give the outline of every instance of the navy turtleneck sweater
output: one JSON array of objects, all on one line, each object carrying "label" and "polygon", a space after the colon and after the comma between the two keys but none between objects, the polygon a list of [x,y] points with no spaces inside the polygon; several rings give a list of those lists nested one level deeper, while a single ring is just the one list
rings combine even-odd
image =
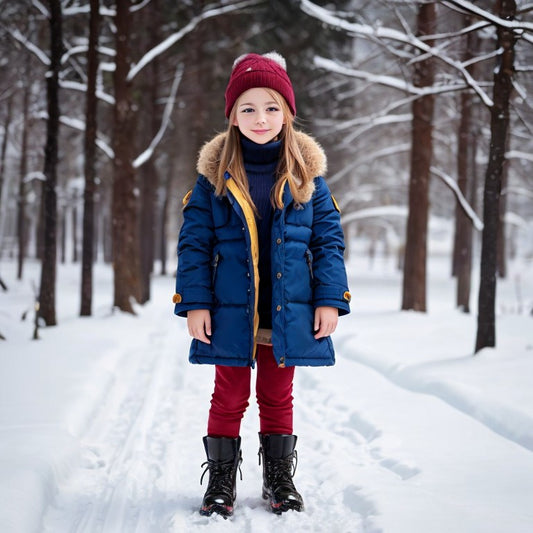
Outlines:
[{"label": "navy turtleneck sweater", "polygon": [[241,136],[241,141],[244,164],[249,184],[250,195],[258,211],[256,217],[259,245],[259,275],[260,279],[258,309],[261,328],[271,328],[271,304],[272,296],[271,273],[271,229],[273,210],[270,197],[271,190],[275,181],[281,146],[281,141],[273,141],[263,145],[255,143],[245,137]]}]

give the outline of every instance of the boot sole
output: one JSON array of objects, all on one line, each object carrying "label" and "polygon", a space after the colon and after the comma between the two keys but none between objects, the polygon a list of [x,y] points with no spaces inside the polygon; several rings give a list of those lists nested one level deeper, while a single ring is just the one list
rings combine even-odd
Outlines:
[{"label": "boot sole", "polygon": [[229,517],[233,516],[233,507],[226,506],[218,504],[215,504],[208,507],[202,507],[198,512],[203,516],[210,516],[213,514],[217,514],[221,516],[225,519],[229,518]]},{"label": "boot sole", "polygon": [[285,501],[277,503],[272,501],[272,498],[270,494],[264,491],[263,491],[262,495],[263,499],[268,500],[271,511],[275,514],[280,515],[285,512],[292,510],[292,511],[301,512],[304,510],[303,504],[295,500],[293,501]]}]

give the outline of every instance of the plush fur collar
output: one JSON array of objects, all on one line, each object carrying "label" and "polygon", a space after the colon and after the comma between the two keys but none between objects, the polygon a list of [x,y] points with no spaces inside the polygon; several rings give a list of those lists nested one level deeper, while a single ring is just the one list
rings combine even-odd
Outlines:
[{"label": "plush fur collar", "polygon": [[[197,165],[198,172],[203,175],[216,187],[217,182],[217,173],[220,160],[220,156],[226,137],[226,133],[220,133],[202,147],[199,153]],[[307,134],[300,132],[296,132],[296,138],[301,152],[310,174],[312,177],[323,176],[327,169],[327,163],[325,154],[322,148],[317,141]],[[310,183],[305,185],[303,193],[303,201],[306,202],[310,200],[314,190],[314,184],[312,180]]]}]

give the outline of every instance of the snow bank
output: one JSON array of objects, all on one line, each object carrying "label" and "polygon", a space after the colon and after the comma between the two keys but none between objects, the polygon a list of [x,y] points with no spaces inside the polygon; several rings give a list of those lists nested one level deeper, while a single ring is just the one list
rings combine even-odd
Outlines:
[{"label": "snow bank", "polygon": [[[24,282],[15,279],[15,264],[3,264],[3,278],[10,290],[0,295],[2,302],[0,330],[7,340],[0,342],[0,499],[0,531],[19,532],[41,531],[42,513],[54,498],[60,483],[67,479],[83,459],[83,446],[78,437],[101,407],[104,398],[120,375],[116,347],[127,342],[134,344],[140,340],[131,334],[137,331],[135,318],[119,314],[111,315],[111,306],[105,302],[111,292],[111,272],[105,266],[96,269],[99,287],[95,298],[96,316],[91,319],[77,317],[79,304],[78,291],[78,265],[59,268],[58,326],[40,330],[40,340],[32,340],[33,330],[33,286],[39,278],[40,268],[38,264],[29,262]],[[120,331],[126,332],[133,337],[125,341]]]}]

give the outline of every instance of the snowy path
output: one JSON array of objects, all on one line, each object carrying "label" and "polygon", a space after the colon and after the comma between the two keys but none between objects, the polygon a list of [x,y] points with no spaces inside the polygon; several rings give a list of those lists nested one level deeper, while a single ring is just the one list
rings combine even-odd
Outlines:
[{"label": "snowy path", "polygon": [[[205,457],[202,444],[213,381],[213,367],[188,364],[187,355],[189,342],[185,321],[173,316],[169,299],[174,283],[168,278],[154,278],[152,301],[141,309],[137,317],[109,314],[110,272],[107,267],[100,269],[95,316],[89,320],[77,318],[77,299],[70,295],[78,285],[78,270],[65,266],[62,285],[60,327],[41,331],[43,339],[36,344],[28,339],[29,325],[18,322],[18,300],[30,301],[25,283],[7,307],[15,311],[4,327],[10,340],[0,357],[0,433],[0,497],[5,504],[0,510],[0,530],[14,533],[196,533],[201,532],[278,533],[531,533],[533,529],[533,391],[530,385],[533,372],[531,318],[525,314],[499,317],[500,348],[474,359],[469,355],[474,317],[452,312],[446,299],[453,293],[446,276],[437,276],[432,286],[433,308],[427,315],[398,312],[390,294],[400,285],[397,273],[365,272],[358,265],[354,312],[341,320],[335,338],[338,364],[330,368],[297,368],[295,384],[295,433],[299,436],[296,484],[305,499],[306,512],[276,516],[267,511],[260,492],[261,472],[257,459],[257,408],[253,400],[243,422],[243,481],[239,480],[235,516],[230,520],[201,517],[197,511],[204,489],[199,482]],[[509,305],[513,287],[502,285],[501,304]]]},{"label": "snowy path", "polygon": [[[533,518],[527,511],[531,495],[518,490],[533,477],[533,455],[452,406],[432,396],[407,390],[357,360],[365,358],[353,350],[349,323],[340,327],[337,337],[338,365],[325,369],[298,368],[295,386],[295,425],[299,440],[299,467],[295,480],[305,499],[307,512],[276,517],[267,512],[260,496],[260,469],[257,463],[257,410],[253,401],[243,423],[243,481],[239,483],[235,517],[230,521],[203,518],[196,512],[204,489],[198,484],[204,455],[201,443],[212,383],[212,368],[189,365],[186,359],[188,340],[184,321],[168,315],[163,285],[154,300],[164,302],[143,311],[143,341],[125,340],[123,351],[116,357],[115,378],[102,405],[80,437],[84,447],[82,466],[65,482],[44,520],[46,532],[110,533],[121,532],[155,533],[211,530],[215,521],[217,531],[267,532],[272,530],[356,533],[432,532],[461,531],[467,533],[502,533],[509,512],[514,512],[513,523],[524,525],[511,533],[528,532]],[[473,493],[472,487],[484,486],[483,494]]]},{"label": "snowy path", "polygon": [[162,305],[159,313],[151,318],[145,329],[146,338],[140,345],[132,347],[129,342],[116,361],[115,381],[94,419],[80,437],[85,446],[83,467],[71,477],[60,493],[56,509],[51,509],[45,521],[45,531],[55,532],[64,531],[94,532],[99,531],[167,531],[169,517],[177,506],[175,489],[181,458],[173,448],[184,448],[180,435],[195,426],[194,417],[195,387],[187,373],[186,358],[176,357],[175,322],[169,322],[168,307]]},{"label": "snowy path", "polygon": [[[220,522],[218,528],[239,526],[242,531],[268,531],[280,525],[279,518],[266,511],[260,492],[261,475],[257,460],[257,408],[252,404],[243,425],[244,455],[243,480],[238,487],[238,505],[233,522],[203,518],[196,512],[203,492],[199,484],[200,464],[205,460],[201,443],[212,383],[213,368],[189,365],[185,356],[189,340],[185,332],[185,322],[168,315],[168,307],[162,305],[145,328],[146,342],[133,349],[131,339],[127,340],[125,349],[116,359],[115,378],[101,407],[80,437],[84,447],[82,466],[63,484],[53,507],[46,512],[44,532],[150,532],[202,530],[212,526],[213,521]],[[324,524],[335,524],[335,531],[378,531],[366,528],[373,505],[357,495],[357,487],[343,478],[343,472],[350,469],[354,455],[344,451],[353,447],[353,431],[343,435],[334,430],[335,442],[322,442],[324,431],[314,434],[314,427],[329,393],[319,387],[312,372],[303,371],[298,381],[297,403],[301,411],[302,427],[298,480],[309,510],[305,514],[284,517],[283,528],[324,532]],[[177,340],[183,344],[183,353],[176,356]],[[344,417],[345,405],[341,403],[337,408]]]}]

